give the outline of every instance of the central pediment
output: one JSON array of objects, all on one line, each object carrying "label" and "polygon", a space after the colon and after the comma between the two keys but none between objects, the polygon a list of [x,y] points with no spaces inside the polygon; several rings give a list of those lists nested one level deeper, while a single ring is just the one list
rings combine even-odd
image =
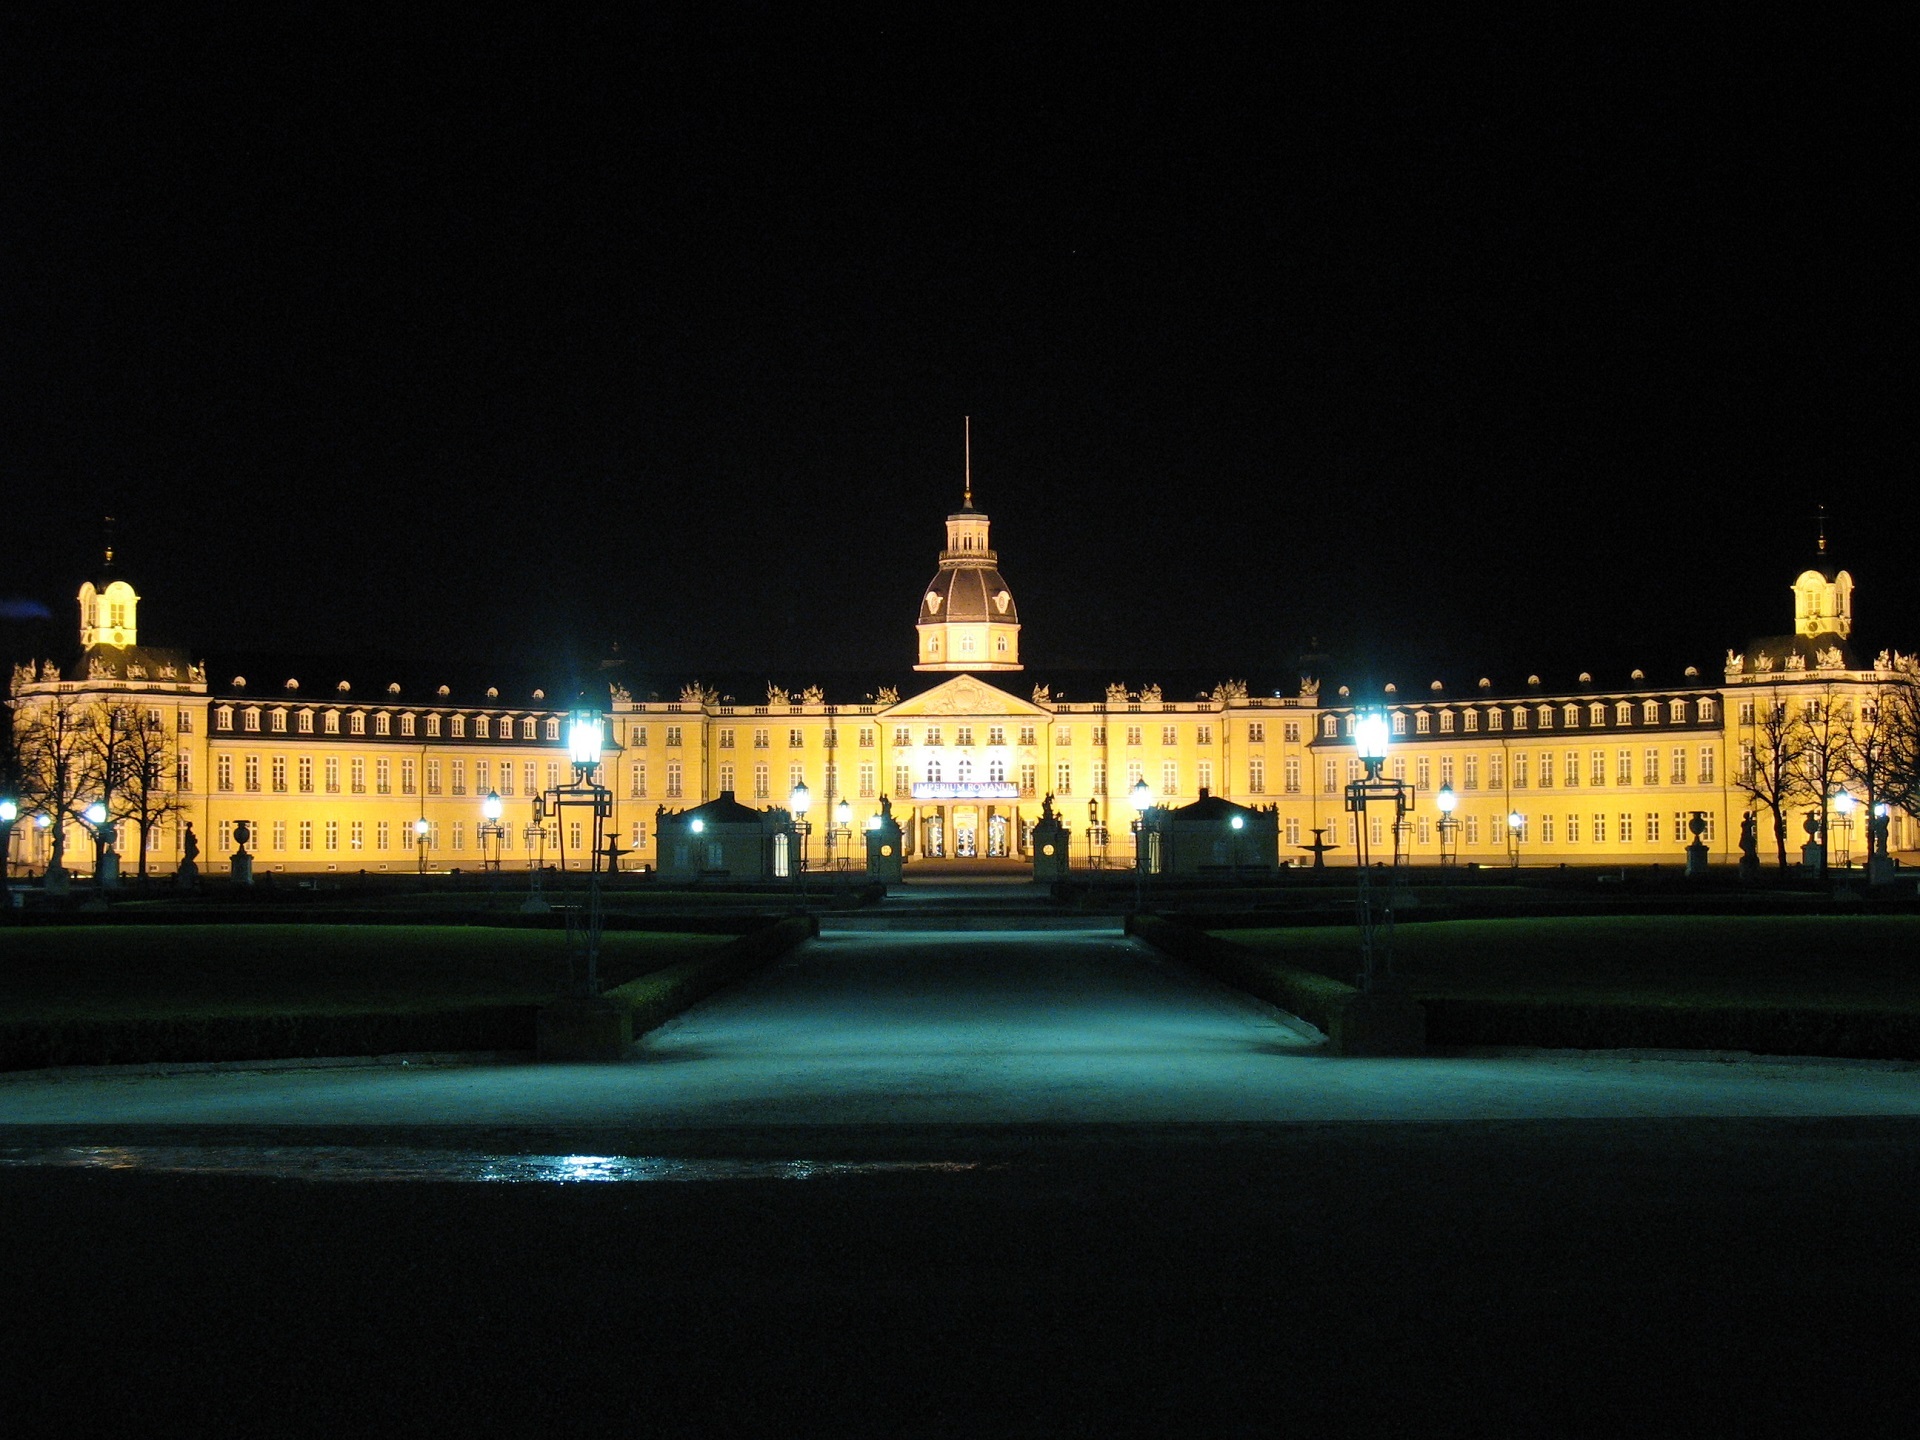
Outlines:
[{"label": "central pediment", "polygon": [[1019,715],[1048,716],[1050,711],[1027,700],[1021,699],[975,676],[964,674],[947,680],[920,694],[906,698],[883,712],[890,717],[969,715]]}]

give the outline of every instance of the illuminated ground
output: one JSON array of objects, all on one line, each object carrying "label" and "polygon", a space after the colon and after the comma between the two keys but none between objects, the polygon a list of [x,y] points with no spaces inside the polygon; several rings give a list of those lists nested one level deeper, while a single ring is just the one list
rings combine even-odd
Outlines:
[{"label": "illuminated ground", "polygon": [[619,1067],[544,1067],[526,1063],[257,1069],[239,1066],[165,1075],[100,1072],[0,1078],[0,1106],[10,1124],[487,1125],[695,1129],[711,1127],[1253,1123],[1717,1116],[1920,1116],[1920,1068],[1913,1065],[1600,1054],[1358,1061],[1328,1058],[1305,1027],[1179,967],[1109,929],[830,931],[752,981],[714,998],[646,1040],[638,1062]]}]

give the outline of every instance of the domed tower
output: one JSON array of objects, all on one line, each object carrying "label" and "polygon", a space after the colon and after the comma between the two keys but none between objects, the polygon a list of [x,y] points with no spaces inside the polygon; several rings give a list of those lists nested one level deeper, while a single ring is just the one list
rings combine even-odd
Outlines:
[{"label": "domed tower", "polygon": [[946,519],[947,543],[940,556],[938,570],[923,596],[918,617],[918,654],[915,670],[957,672],[1018,671],[1021,667],[1018,649],[1020,622],[1011,594],[997,567],[997,557],[989,542],[989,517],[972,507],[969,433],[969,456],[963,507]]},{"label": "domed tower", "polygon": [[1836,565],[1828,549],[1822,510],[1814,564],[1801,573],[1794,583],[1796,635],[1809,637],[1831,634],[1847,640],[1851,630],[1851,600],[1854,583],[1850,573]]},{"label": "domed tower", "polygon": [[131,585],[116,569],[110,539],[105,548],[104,562],[93,577],[82,584],[78,592],[80,615],[80,641],[83,651],[98,646],[123,648],[137,645],[137,606],[140,598]]}]

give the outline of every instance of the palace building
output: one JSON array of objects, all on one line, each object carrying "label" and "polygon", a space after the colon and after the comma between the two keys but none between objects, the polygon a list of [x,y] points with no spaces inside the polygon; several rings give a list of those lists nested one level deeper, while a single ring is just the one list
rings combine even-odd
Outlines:
[{"label": "palace building", "polygon": [[[811,863],[860,861],[859,831],[887,796],[910,860],[1024,856],[1046,796],[1071,829],[1074,863],[1132,865],[1129,792],[1144,780],[1157,806],[1184,806],[1209,795],[1272,814],[1283,861],[1352,864],[1357,842],[1343,787],[1361,772],[1352,737],[1356,713],[1384,710],[1393,738],[1386,772],[1412,785],[1415,802],[1398,839],[1413,862],[1539,865],[1680,863],[1695,812],[1716,860],[1736,859],[1742,813],[1757,808],[1741,777],[1766,763],[1770,713],[1865,716],[1910,661],[1886,651],[1867,662],[1851,650],[1853,579],[1821,550],[1793,583],[1793,631],[1728,651],[1721,675],[1578,677],[1572,684],[1411,681],[1360,693],[1326,675],[1292,675],[1284,686],[1185,674],[1135,686],[1099,676],[1030,673],[1021,661],[1019,612],[969,487],[917,611],[913,661],[892,680],[838,695],[761,676],[711,683],[690,677],[664,699],[607,682],[598,697],[609,722],[602,781],[612,788],[625,869],[653,864],[660,815],[727,798],[759,812],[779,810],[802,781],[814,799]],[[20,736],[74,733],[124,746],[130,729],[165,763],[143,793],[89,794],[84,783],[37,805],[30,784],[11,838],[12,862],[38,871],[52,860],[59,826],[67,868],[86,871],[96,854],[85,806],[103,799],[129,870],[144,817],[151,865],[163,872],[178,864],[190,824],[208,865],[221,870],[245,821],[258,872],[370,872],[583,862],[579,822],[535,821],[533,799],[568,775],[563,721],[576,695],[509,677],[341,673],[342,668],[192,660],[187,651],[141,643],[136,592],[109,563],[79,588],[78,654],[15,667],[11,697]],[[1865,858],[1866,830],[1828,812],[1831,858]],[[1368,818],[1372,856],[1392,851],[1391,818],[1375,807]],[[1895,852],[1920,841],[1910,815],[1891,817]],[[501,800],[501,823],[489,826],[480,806],[490,794]],[[1444,788],[1458,803],[1446,826],[1437,802]],[[1810,807],[1794,803],[1793,846]],[[844,828],[831,820],[842,798],[852,814]]]}]

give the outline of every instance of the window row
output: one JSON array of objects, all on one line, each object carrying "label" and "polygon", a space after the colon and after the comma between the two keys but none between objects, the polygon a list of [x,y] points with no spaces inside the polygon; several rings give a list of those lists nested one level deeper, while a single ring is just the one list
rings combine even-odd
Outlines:
[{"label": "window row", "polygon": [[[234,732],[237,723],[240,733],[312,733],[317,733],[409,737],[557,741],[562,737],[559,717],[478,716],[351,711],[220,706],[214,709],[215,732]],[[180,711],[181,731],[191,731],[188,711]]]},{"label": "window row", "polygon": [[[1713,696],[1656,700],[1524,705],[1461,709],[1393,711],[1389,717],[1393,735],[1463,733],[1538,730],[1552,729],[1557,719],[1561,728],[1602,728],[1610,723],[1615,727],[1666,723],[1711,722],[1717,718],[1717,701]],[[1330,714],[1321,717],[1320,734],[1324,739],[1353,735],[1354,713]]]}]

